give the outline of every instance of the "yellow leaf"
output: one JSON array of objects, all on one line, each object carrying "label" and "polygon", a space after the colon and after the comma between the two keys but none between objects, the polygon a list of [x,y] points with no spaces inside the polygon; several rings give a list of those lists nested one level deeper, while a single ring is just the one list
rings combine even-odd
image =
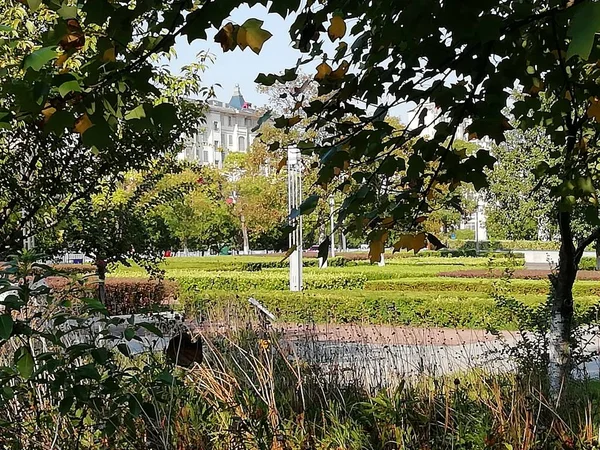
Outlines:
[{"label": "yellow leaf", "polygon": [[62,67],[69,57],[67,57],[69,56],[65,53],[59,55],[55,62],[55,65],[58,67]]},{"label": "yellow leaf", "polygon": [[264,43],[273,36],[269,31],[263,29],[262,26],[264,22],[258,19],[247,19],[243,25],[239,27],[235,36],[237,43],[243,51],[246,47],[250,47],[254,53],[259,54]]},{"label": "yellow leaf", "polygon": [[314,78],[316,80],[323,80],[327,75],[331,74],[332,70],[332,69],[325,61],[317,66],[317,73]]},{"label": "yellow leaf", "polygon": [[46,123],[50,118],[57,110],[48,103],[47,102],[43,110],[42,109],[42,113],[44,117],[44,123]]},{"label": "yellow leaf", "polygon": [[300,116],[294,116],[290,118],[289,118],[287,122],[287,126],[290,127],[295,125],[301,121],[301,120]]},{"label": "yellow leaf", "polygon": [[415,254],[427,245],[426,240],[426,233],[422,232],[417,234],[406,234],[402,235],[398,241],[394,245],[394,252],[399,251],[402,249],[413,250]]},{"label": "yellow leaf", "polygon": [[76,133],[82,134],[93,125],[87,113],[85,113],[77,119],[75,123],[74,129]]},{"label": "yellow leaf", "polygon": [[567,90],[564,97],[569,101],[573,100],[572,99],[572,98],[571,94],[569,90]]},{"label": "yellow leaf", "polygon": [[277,173],[279,173],[283,167],[287,164],[287,157],[283,157],[279,162],[277,166]]},{"label": "yellow leaf", "polygon": [[110,47],[104,51],[102,57],[102,61],[107,62],[114,62],[116,59],[115,47]]},{"label": "yellow leaf", "polygon": [[393,217],[385,217],[382,222],[382,226],[386,228],[390,228],[394,225],[395,221]]},{"label": "yellow leaf", "polygon": [[589,118],[595,118],[597,122],[600,122],[600,101],[595,97],[591,99],[591,101],[590,105],[587,111],[587,114]]},{"label": "yellow leaf", "polygon": [[215,36],[214,41],[220,44],[223,51],[230,51],[234,50],[237,45],[235,37],[239,26],[235,25],[235,26],[230,22],[223,27],[219,31]]},{"label": "yellow leaf", "polygon": [[381,256],[384,252],[385,248],[385,243],[388,236],[388,231],[383,231],[385,232],[380,232],[376,233],[373,239],[371,240],[369,248],[369,258],[371,263],[381,262]]},{"label": "yellow leaf", "polygon": [[340,175],[341,171],[341,169],[337,167],[334,167],[334,175],[336,176]]},{"label": "yellow leaf", "polygon": [[330,74],[330,78],[338,80],[342,78],[347,72],[349,67],[349,63],[346,61],[342,61],[337,69]]},{"label": "yellow leaf", "polygon": [[328,35],[332,42],[344,36],[346,32],[346,26],[345,22],[343,18],[339,16],[333,16],[330,21],[330,25],[328,28]]}]

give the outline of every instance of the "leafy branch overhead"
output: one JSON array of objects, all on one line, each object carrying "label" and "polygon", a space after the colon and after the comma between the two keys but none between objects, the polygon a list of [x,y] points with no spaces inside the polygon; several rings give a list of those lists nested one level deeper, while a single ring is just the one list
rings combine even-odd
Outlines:
[{"label": "leafy branch overhead", "polygon": [[[124,121],[131,121],[137,129],[156,127],[166,132],[178,122],[176,110],[183,97],[197,96],[201,98],[211,91],[207,88],[191,87],[192,91],[169,97],[165,96],[164,76],[173,77],[153,62],[153,57],[169,55],[177,37],[187,37],[189,42],[206,38],[206,30],[221,24],[242,1],[229,1],[226,5],[209,2],[202,4],[188,0],[139,0],[133,9],[130,2],[105,0],[85,1],[75,6],[66,1],[40,0],[17,3],[0,23],[0,47],[1,63],[5,72],[0,94],[5,101],[0,109],[0,128],[11,128],[21,121],[36,123],[47,133],[59,134],[72,133],[81,135],[86,146],[105,149],[121,135]],[[241,26],[226,24],[216,37],[225,50],[249,48],[258,54],[272,33],[262,28],[263,21],[250,18]],[[272,6],[271,11],[287,14],[287,10]],[[16,46],[12,43],[15,38],[22,39],[25,45]],[[267,6],[266,0],[259,3]]]}]

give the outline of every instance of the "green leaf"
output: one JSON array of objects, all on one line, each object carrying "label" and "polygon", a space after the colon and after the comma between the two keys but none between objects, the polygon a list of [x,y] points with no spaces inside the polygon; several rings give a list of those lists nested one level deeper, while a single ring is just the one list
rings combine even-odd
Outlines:
[{"label": "green leaf", "polygon": [[323,264],[326,262],[329,254],[330,245],[331,241],[329,236],[327,236],[324,241],[319,244],[318,249],[318,258],[322,258]]},{"label": "green leaf", "polygon": [[122,343],[117,345],[117,349],[124,355],[128,357],[131,356],[131,351],[129,347],[126,344]]},{"label": "green leaf", "polygon": [[168,131],[172,129],[177,122],[177,111],[176,107],[172,104],[168,103],[161,103],[153,108],[152,113],[152,117],[155,123],[160,124],[164,131]]},{"label": "green leaf", "polygon": [[124,336],[127,341],[128,341],[132,340],[135,336],[135,330],[129,327],[124,330]]},{"label": "green leaf", "polygon": [[0,24],[0,32],[11,32],[15,30],[9,26]]},{"label": "green leaf", "polygon": [[255,80],[255,83],[260,84],[266,86],[272,86],[277,80],[277,76],[273,74],[265,75],[267,74],[261,73],[260,73]]},{"label": "green leaf", "polygon": [[71,129],[75,123],[75,119],[74,115],[70,112],[65,110],[59,110],[53,114],[45,125],[44,128],[46,132],[52,132],[59,136],[60,136],[64,133],[65,129]]},{"label": "green leaf", "polygon": [[11,337],[14,323],[10,314],[6,314],[0,315],[0,339],[7,340]]},{"label": "green leaf", "polygon": [[75,400],[74,396],[72,395],[68,395],[63,398],[59,404],[58,410],[63,415],[70,411],[71,408]]},{"label": "green leaf", "polygon": [[102,304],[98,299],[92,298],[81,298],[82,302],[86,304],[88,308],[94,311],[103,312],[107,314],[106,306]]},{"label": "green leaf", "polygon": [[77,16],[77,6],[68,6],[67,3],[63,3],[61,7],[57,11],[57,12],[61,18],[66,19],[64,20],[69,19],[76,18]]},{"label": "green leaf", "polygon": [[292,211],[291,218],[295,218],[301,215],[305,215],[309,214],[314,211],[318,203],[319,199],[319,195],[311,195],[300,205],[298,209]]},{"label": "green leaf", "polygon": [[34,367],[34,361],[30,351],[28,347],[20,347],[15,354],[15,362],[18,371],[22,378],[29,379],[33,373]]},{"label": "green leaf", "polygon": [[146,118],[146,113],[143,105],[138,106],[132,110],[126,113],[125,118],[127,120]]},{"label": "green leaf", "polygon": [[42,47],[25,57],[23,67],[25,71],[30,68],[35,71],[39,71],[45,64],[52,60],[56,58],[57,54],[54,47]]},{"label": "green leaf", "polygon": [[257,124],[255,127],[253,127],[251,131],[254,132],[258,130],[263,123],[264,123],[271,118],[272,114],[272,110],[268,110],[258,119]]},{"label": "green leaf", "polygon": [[594,43],[595,35],[600,29],[600,3],[596,2],[592,2],[588,0],[575,7],[577,9],[571,21],[568,33],[572,38],[567,51],[567,59],[577,55],[583,60],[588,60]]},{"label": "green leaf", "polygon": [[161,330],[153,324],[145,322],[144,322],[137,324],[141,327],[145,329],[159,337],[163,337],[163,334]]},{"label": "green leaf", "polygon": [[29,7],[32,11],[37,11],[41,5],[42,1],[43,0],[27,0],[27,3]]},{"label": "green leaf", "polygon": [[81,87],[78,82],[79,81],[73,80],[62,83],[59,87],[59,94],[64,98],[68,94],[72,92],[80,92],[82,91]]}]

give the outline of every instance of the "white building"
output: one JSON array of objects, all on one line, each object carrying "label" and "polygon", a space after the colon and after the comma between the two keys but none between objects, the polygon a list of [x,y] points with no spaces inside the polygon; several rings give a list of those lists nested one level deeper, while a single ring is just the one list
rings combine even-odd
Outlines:
[{"label": "white building", "polygon": [[262,114],[245,101],[238,85],[236,85],[233,95],[228,103],[215,100],[209,100],[205,123],[201,125],[193,137],[187,143],[185,148],[180,157],[187,160],[221,167],[228,154],[232,152],[246,152],[256,136],[256,132],[251,131],[257,124],[257,120]]}]

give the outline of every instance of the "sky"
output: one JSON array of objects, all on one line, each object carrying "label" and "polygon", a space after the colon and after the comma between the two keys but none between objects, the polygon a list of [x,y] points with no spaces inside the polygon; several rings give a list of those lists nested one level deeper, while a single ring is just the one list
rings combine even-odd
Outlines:
[{"label": "sky", "polygon": [[[214,37],[218,30],[214,29],[209,30],[207,41],[198,41],[190,45],[185,38],[181,38],[176,41],[176,49],[177,57],[170,62],[171,69],[177,72],[183,66],[196,60],[196,55],[201,51],[208,51],[215,56],[215,62],[210,64],[205,73],[203,79],[204,85],[211,86],[219,83],[222,87],[215,86],[215,92],[218,100],[227,101],[231,98],[235,85],[239,84],[245,100],[256,106],[262,106],[266,104],[268,99],[266,95],[258,93],[254,81],[259,73],[281,73],[284,69],[293,67],[302,55],[298,50],[292,48],[289,35],[289,29],[296,17],[291,15],[285,20],[276,14],[268,14],[267,9],[261,5],[256,5],[252,8],[244,5],[235,10],[223,25],[230,21],[236,24],[243,24],[247,18],[257,18],[264,21],[263,28],[271,32],[273,36],[265,42],[259,55],[254,54],[249,48],[242,51],[238,48],[229,52],[223,52],[219,44],[214,42]],[[393,109],[390,114],[397,116],[406,123],[411,107],[401,106]],[[303,70],[308,73],[312,72],[318,63],[303,65]]]},{"label": "sky", "polygon": [[199,51],[208,51],[216,57],[215,62],[209,65],[203,80],[205,85],[221,84],[222,88],[214,87],[218,99],[228,101],[232,95],[235,84],[239,84],[246,101],[258,106],[265,105],[268,96],[257,92],[254,81],[259,73],[280,73],[286,68],[293,67],[301,53],[290,46],[289,29],[295,18],[290,16],[285,20],[275,14],[267,14],[267,10],[260,4],[250,8],[246,4],[234,11],[231,17],[224,24],[230,21],[236,24],[242,24],[247,18],[257,18],[265,21],[263,27],[274,35],[264,43],[261,53],[257,55],[248,48],[243,51],[237,48],[232,52],[223,52],[219,44],[214,42],[215,28],[209,31],[207,41],[195,42],[190,46],[185,39],[179,39],[176,43],[177,57],[170,64],[172,68],[177,71],[184,65],[194,62]]}]

